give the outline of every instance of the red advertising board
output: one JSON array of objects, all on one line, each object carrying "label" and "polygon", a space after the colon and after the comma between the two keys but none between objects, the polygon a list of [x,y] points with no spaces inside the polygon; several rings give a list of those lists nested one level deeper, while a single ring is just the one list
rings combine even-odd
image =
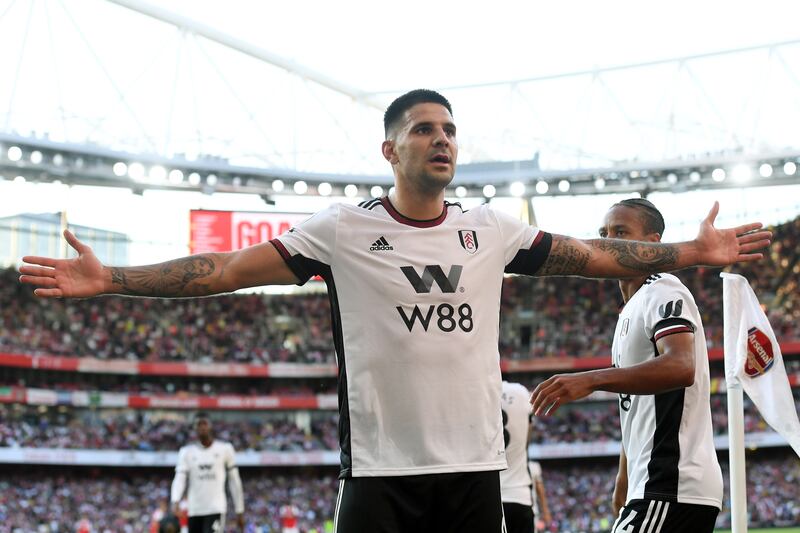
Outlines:
[{"label": "red advertising board", "polygon": [[276,213],[225,211],[191,210],[190,215],[190,254],[201,253],[226,252],[243,248],[269,240],[287,231],[294,225],[309,217],[308,213]]}]

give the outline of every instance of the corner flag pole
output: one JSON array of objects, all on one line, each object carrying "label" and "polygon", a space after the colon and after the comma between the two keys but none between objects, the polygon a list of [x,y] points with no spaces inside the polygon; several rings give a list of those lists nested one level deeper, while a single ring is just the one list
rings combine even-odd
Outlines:
[{"label": "corner flag pole", "polygon": [[[741,314],[742,309],[735,309],[736,304],[724,295],[729,290],[728,284],[723,283],[724,350],[726,373],[726,383],[728,410],[729,455],[730,477],[730,500],[732,533],[748,533],[746,492],[744,426],[743,405],[743,391],[741,382],[735,374],[736,343],[738,338],[735,329],[738,325],[738,318]],[[721,277],[725,278],[724,272]]]},{"label": "corner flag pole", "polygon": [[730,501],[732,533],[744,533],[748,532],[746,491],[744,427],[743,412],[743,392],[741,384],[737,378],[736,383],[727,382],[728,420],[730,480]]}]

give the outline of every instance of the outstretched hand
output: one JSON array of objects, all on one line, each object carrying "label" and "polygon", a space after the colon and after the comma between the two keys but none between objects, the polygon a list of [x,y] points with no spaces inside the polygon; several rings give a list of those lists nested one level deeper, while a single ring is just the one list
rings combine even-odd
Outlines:
[{"label": "outstretched hand", "polygon": [[714,222],[719,211],[719,202],[715,202],[707,217],[701,223],[699,232],[695,242],[697,246],[697,264],[712,266],[726,266],[738,262],[747,262],[761,259],[763,254],[754,252],[768,247],[771,240],[772,234],[769,230],[756,231],[762,228],[762,223],[751,223],[728,229],[719,229],[714,227]]},{"label": "outstretched hand", "polygon": [[26,256],[22,258],[25,264],[20,267],[20,282],[37,286],[33,293],[39,297],[89,297],[104,293],[105,283],[105,271],[103,266],[97,258],[90,247],[78,240],[72,232],[65,230],[64,237],[70,246],[78,252],[78,257],[70,259],[57,259],[35,256]]}]

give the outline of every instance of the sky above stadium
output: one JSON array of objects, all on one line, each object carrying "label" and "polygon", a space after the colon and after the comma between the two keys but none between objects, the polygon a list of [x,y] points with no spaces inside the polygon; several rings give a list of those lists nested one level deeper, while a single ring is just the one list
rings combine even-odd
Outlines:
[{"label": "sky above stadium", "polygon": [[[110,147],[136,153],[224,157],[233,163],[311,171],[350,173],[389,173],[379,154],[382,108],[401,92],[422,86],[441,90],[452,100],[461,135],[461,162],[534,159],[537,155],[544,169],[609,166],[626,160],[653,161],[728,150],[760,152],[798,145],[793,125],[800,120],[800,37],[796,29],[800,4],[791,0],[674,2],[664,3],[625,1],[504,2],[408,1],[392,3],[359,1],[255,2],[244,0],[164,0],[151,4],[347,85],[358,97],[353,99],[286,71],[107,0],[0,0],[0,56],[7,71],[0,82],[0,126],[3,130]],[[799,40],[774,54],[768,49],[618,71],[528,82],[522,80],[783,42]]]},{"label": "sky above stadium", "polygon": [[[423,86],[442,90],[453,101],[461,146],[460,162],[538,158],[543,168],[562,169],[611,165],[628,160],[653,161],[707,153],[763,153],[800,145],[795,125],[800,122],[800,44],[783,46],[777,55],[765,50],[557,80],[482,85],[798,40],[799,3],[795,1],[613,2],[581,1],[546,2],[374,2],[360,1],[254,2],[246,0],[159,0],[160,7],[216,29],[352,87],[365,98],[355,100],[106,0],[0,0],[0,59],[6,70],[0,82],[0,131],[174,157],[220,156],[235,164],[350,173],[390,173],[380,155],[381,111],[362,102],[387,103],[400,92]],[[9,175],[0,184],[0,214],[67,210],[72,222],[128,232],[143,251],[131,253],[135,262],[158,260],[186,251],[188,208],[265,209],[259,197],[148,192],[139,197],[129,191],[12,183]],[[691,228],[705,214],[714,196],[723,199],[723,215],[731,223],[745,215],[763,213],[778,221],[800,213],[797,195],[772,189],[759,194],[734,191],[661,198],[680,227]],[[536,199],[537,219],[544,228],[579,235],[593,235],[597,219],[612,198]],[[301,200],[277,197],[279,209],[312,212],[331,200]],[[568,216],[579,205],[588,220],[578,221]],[[498,201],[498,207],[518,213],[518,203]],[[685,229],[671,239],[684,238],[695,230]]]}]

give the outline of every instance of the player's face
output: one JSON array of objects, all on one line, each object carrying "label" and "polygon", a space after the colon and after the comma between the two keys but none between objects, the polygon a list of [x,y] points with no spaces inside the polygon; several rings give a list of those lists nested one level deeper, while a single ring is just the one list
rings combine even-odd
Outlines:
[{"label": "player's face", "polygon": [[439,192],[449,184],[454,176],[458,151],[456,136],[456,128],[451,114],[443,105],[432,103],[422,103],[414,106],[405,112],[405,122],[398,126],[395,134],[384,143],[384,155],[392,164],[398,180],[406,180],[408,184],[421,191]]},{"label": "player's face", "polygon": [[209,420],[204,418],[200,418],[196,423],[195,428],[198,439],[204,440],[210,437],[211,433],[211,424]]},{"label": "player's face", "polygon": [[602,225],[599,230],[599,233],[602,238],[609,238],[630,240],[649,241],[659,240],[657,233],[646,234],[644,227],[644,223],[636,209],[624,206],[614,206],[606,214]]}]

